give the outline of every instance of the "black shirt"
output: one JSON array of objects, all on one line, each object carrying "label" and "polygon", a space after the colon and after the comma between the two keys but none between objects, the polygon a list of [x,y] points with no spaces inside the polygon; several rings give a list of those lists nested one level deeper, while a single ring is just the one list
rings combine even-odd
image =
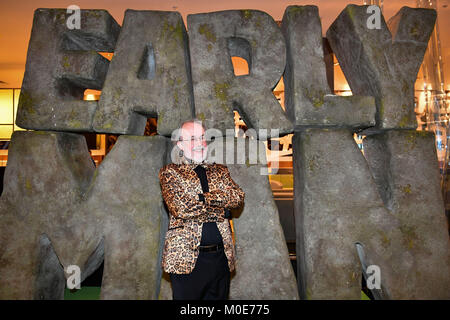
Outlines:
[{"label": "black shirt", "polygon": [[203,224],[201,241],[200,245],[206,245],[221,244],[222,242],[222,237],[219,230],[218,229],[216,222],[207,222]]},{"label": "black shirt", "polygon": [[[222,237],[218,228],[216,222],[207,222],[203,224],[201,241],[200,245],[204,245],[221,244],[222,242]],[[199,178],[201,183],[203,192],[209,192],[209,188],[206,175],[206,171],[204,167],[198,165],[194,170]]]}]

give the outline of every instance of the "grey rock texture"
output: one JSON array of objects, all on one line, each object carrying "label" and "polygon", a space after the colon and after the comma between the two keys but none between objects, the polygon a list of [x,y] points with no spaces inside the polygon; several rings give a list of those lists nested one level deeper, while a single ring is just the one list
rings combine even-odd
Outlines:
[{"label": "grey rock texture", "polygon": [[382,238],[385,233],[389,234],[396,226],[396,219],[387,212],[378,193],[365,160],[357,146],[350,131],[343,129],[308,129],[302,132],[295,132],[293,138],[294,162],[294,207],[297,236],[297,277],[301,299],[361,299],[361,281],[362,269],[355,246],[357,242],[364,244],[367,256],[373,259],[383,272],[388,268],[381,258],[386,254],[386,245],[383,246]]},{"label": "grey rock texture", "polygon": [[[190,51],[195,102],[195,115],[204,121],[206,128],[216,128],[226,134],[226,129],[234,129],[234,115],[233,110],[237,110],[249,128],[260,129],[279,128],[281,135],[292,132],[293,127],[272,92],[282,75],[285,67],[286,55],[284,38],[279,28],[271,16],[263,12],[255,10],[231,10],[225,11],[188,15],[188,23]],[[231,60],[231,56],[237,56],[247,60],[249,68],[249,75],[235,76]]]},{"label": "grey rock texture", "polygon": [[285,91],[285,105],[288,116],[295,125],[295,129],[298,130],[303,127],[333,127],[362,128],[374,126],[376,110],[374,98],[369,96],[337,96],[333,94],[327,82],[326,72],[322,42],[322,29],[317,6],[288,6],[285,11],[282,23],[282,31],[286,40],[287,56],[286,70],[284,75]]},{"label": "grey rock texture", "polygon": [[267,165],[265,156],[260,158],[257,164],[252,164],[249,158],[249,143],[257,143],[259,150],[265,150],[265,145],[260,141],[249,142],[250,139],[234,138],[234,154],[236,159],[233,163],[237,163],[237,158],[240,153],[237,140],[245,140],[245,164],[229,164],[228,166],[233,179],[246,193],[245,204],[241,212],[233,212],[233,220],[235,233],[237,262],[235,275],[232,279],[230,287],[230,299],[234,300],[247,299],[279,299],[290,300],[299,298],[294,272],[289,259],[289,255],[284,235],[279,218],[278,210],[273,198],[268,176],[260,173]]},{"label": "grey rock texture", "polygon": [[105,260],[102,284],[101,299],[156,299],[159,293],[161,270],[160,263],[163,232],[166,228],[157,171],[164,165],[166,157],[167,138],[159,136],[120,136],[114,147],[98,168],[94,167],[83,136],[72,133],[59,133],[46,131],[24,132],[14,132],[10,147],[8,165],[5,175],[5,186],[0,202],[0,299],[62,299],[65,281],[64,271],[70,264],[81,267],[81,282]]},{"label": "grey rock texture", "polygon": [[328,29],[326,36],[339,62],[354,95],[369,95],[375,97],[377,108],[377,126],[371,132],[381,129],[415,129],[417,125],[414,110],[414,85],[436,18],[436,11],[431,9],[403,7],[387,24],[381,14],[380,29],[369,29],[366,22],[370,16],[367,12],[367,6],[348,5]]},{"label": "grey rock texture", "polygon": [[371,135],[364,139],[364,150],[370,169],[386,208],[399,220],[400,250],[394,254],[402,257],[401,263],[390,271],[395,279],[395,285],[390,288],[392,297],[398,299],[450,299],[450,242],[447,230],[444,204],[440,187],[440,177],[436,153],[434,133],[425,131],[407,130],[392,130],[381,134]]},{"label": "grey rock texture", "polygon": [[173,299],[172,292],[173,294],[170,280],[170,275],[167,273],[163,272],[161,280],[160,292],[159,293],[158,300],[171,300]]},{"label": "grey rock texture", "polygon": [[69,29],[66,24],[67,20],[66,9],[36,9],[34,13],[33,25],[28,49],[26,66],[18,106],[16,122],[20,127],[29,129],[82,132],[92,131],[92,121],[97,105],[97,101],[83,101],[84,89],[92,89],[101,90],[108,69],[109,61],[95,51],[113,52],[120,27],[108,12],[104,10],[80,10],[80,29]]},{"label": "grey rock texture", "polygon": [[134,10],[127,9],[125,13],[124,20],[99,103],[94,119],[94,131],[121,134],[143,135],[148,117],[157,117],[157,128],[158,134],[168,136],[178,127],[181,122],[192,117],[194,112],[194,103],[193,99],[188,46],[188,38],[181,15],[177,12]]},{"label": "grey rock texture", "polygon": [[360,299],[362,266],[355,247],[356,242],[363,245],[366,258],[365,265],[379,265],[381,273],[381,296],[386,299],[449,299],[449,243],[442,199],[439,188],[439,178],[432,134],[413,131],[393,131],[367,138],[365,145],[367,162],[354,141],[350,130],[309,129],[294,134],[294,206],[296,215],[298,276],[300,297],[311,299]]}]

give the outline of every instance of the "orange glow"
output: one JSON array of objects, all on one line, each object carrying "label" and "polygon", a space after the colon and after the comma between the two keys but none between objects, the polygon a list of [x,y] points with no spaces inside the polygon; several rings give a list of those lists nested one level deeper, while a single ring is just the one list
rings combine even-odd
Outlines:
[{"label": "orange glow", "polygon": [[233,66],[235,76],[249,75],[249,69],[247,61],[241,57],[233,56],[231,59]]},{"label": "orange glow", "polygon": [[100,99],[101,91],[97,90],[90,89],[86,89],[84,93],[84,97],[83,100],[92,101],[98,100]]},{"label": "orange glow", "polygon": [[110,62],[114,54],[109,52],[97,52],[105,58],[109,60]]}]

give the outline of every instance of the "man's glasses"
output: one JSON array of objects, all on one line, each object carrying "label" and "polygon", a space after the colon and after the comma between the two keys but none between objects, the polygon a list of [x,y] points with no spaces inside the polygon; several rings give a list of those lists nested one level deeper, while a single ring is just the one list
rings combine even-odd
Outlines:
[{"label": "man's glasses", "polygon": [[197,141],[198,142],[200,142],[204,140],[205,138],[205,136],[203,135],[200,137],[192,137],[189,139],[184,139],[180,138],[179,141],[190,141],[192,144]]}]

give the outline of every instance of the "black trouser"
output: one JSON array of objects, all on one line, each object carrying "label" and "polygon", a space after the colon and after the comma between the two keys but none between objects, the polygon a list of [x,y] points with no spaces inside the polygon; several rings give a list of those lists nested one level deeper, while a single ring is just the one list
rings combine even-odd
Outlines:
[{"label": "black trouser", "polygon": [[178,274],[170,273],[174,300],[224,300],[228,299],[230,280],[230,273],[226,256],[223,248],[218,251],[212,252],[204,252],[200,251],[193,271],[189,274]]}]

